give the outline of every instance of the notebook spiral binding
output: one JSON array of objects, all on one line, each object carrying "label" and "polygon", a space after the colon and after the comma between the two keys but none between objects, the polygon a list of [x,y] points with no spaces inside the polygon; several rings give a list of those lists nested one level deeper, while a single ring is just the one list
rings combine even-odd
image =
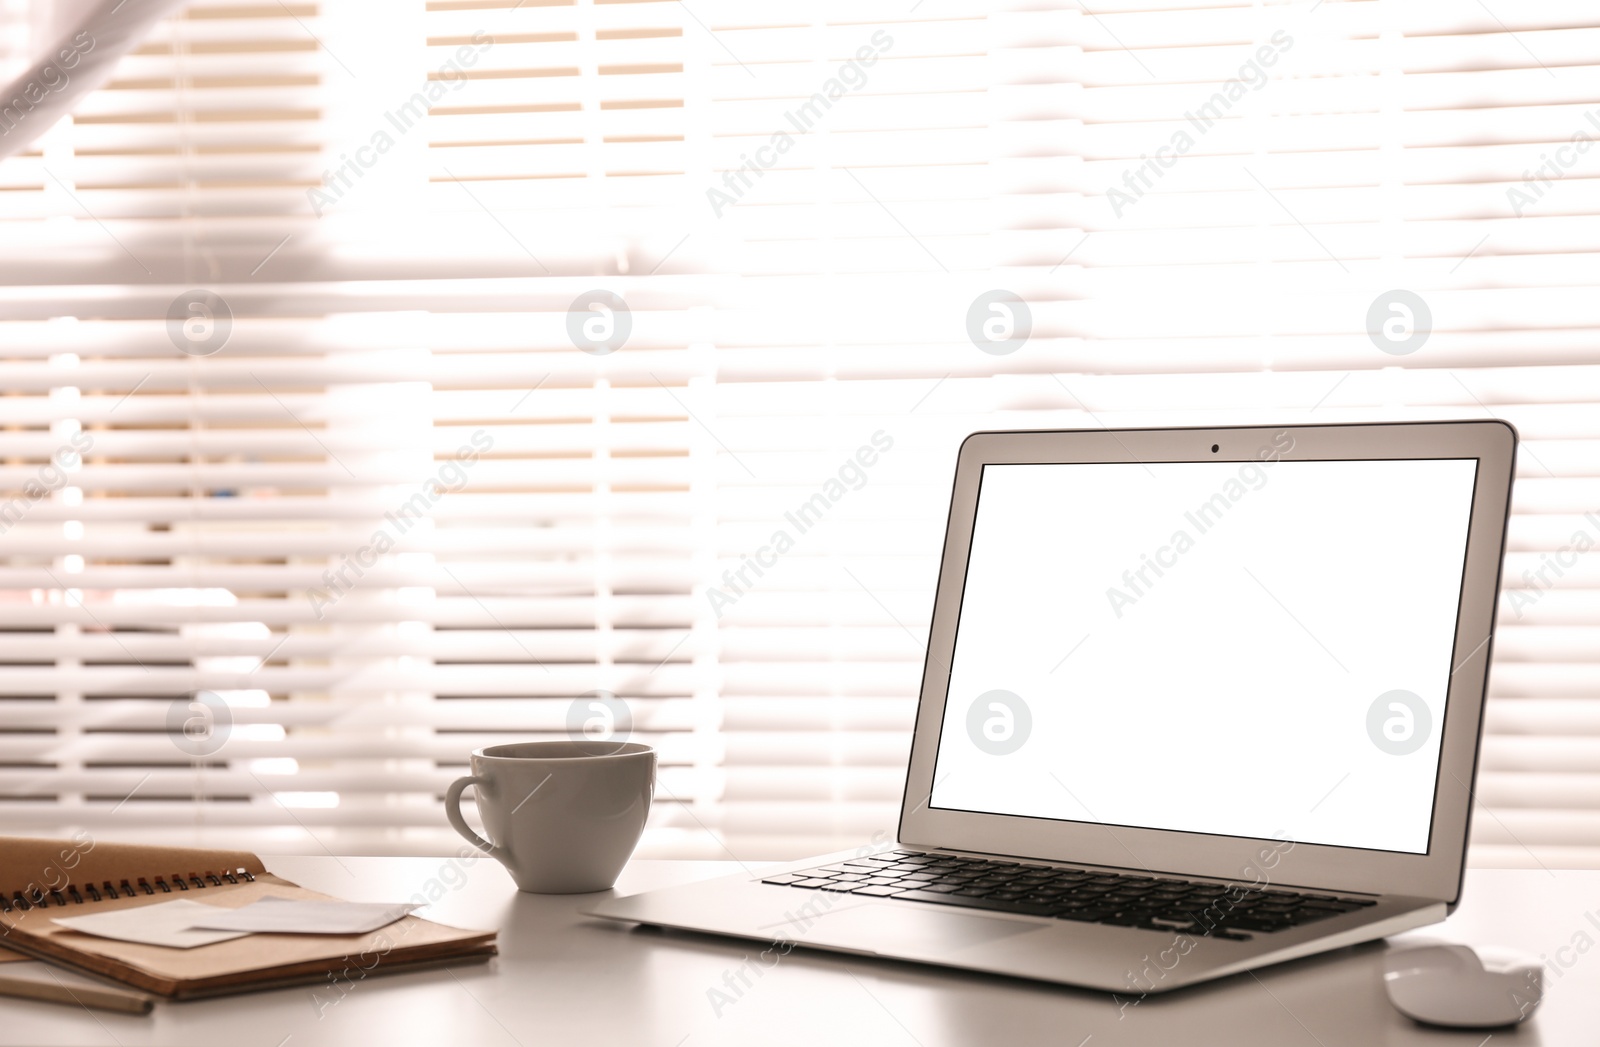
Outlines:
[{"label": "notebook spiral binding", "polygon": [[93,882],[84,884],[81,891],[77,884],[69,884],[61,889],[45,889],[34,885],[29,892],[15,891],[8,896],[0,891],[0,911],[8,913],[19,910],[27,911],[33,908],[48,908],[52,903],[61,906],[136,896],[141,892],[146,895],[174,893],[174,889],[185,892],[228,883],[254,882],[256,877],[243,867],[233,870],[225,870],[219,875],[210,871],[200,874],[191,872],[187,877],[177,873],[169,877],[158,876],[153,878],[153,886],[148,877],[137,877],[136,884],[127,879],[120,880],[120,889],[107,879],[98,888]]}]

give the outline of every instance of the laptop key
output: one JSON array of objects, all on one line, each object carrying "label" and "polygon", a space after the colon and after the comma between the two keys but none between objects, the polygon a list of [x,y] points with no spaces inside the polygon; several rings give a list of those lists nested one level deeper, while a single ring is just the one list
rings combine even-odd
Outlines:
[{"label": "laptop key", "polygon": [[854,893],[876,897],[891,897],[903,893],[903,888],[891,886],[871,886],[855,885]]},{"label": "laptop key", "polygon": [[1074,921],[1098,923],[1111,914],[1104,910],[1085,908],[1071,909],[1057,910],[1054,914],[1055,918]]},{"label": "laptop key", "polygon": [[1151,910],[1154,916],[1167,920],[1193,923],[1200,921],[1200,914],[1194,911],[1170,907],[1157,907]]},{"label": "laptop key", "polygon": [[1055,911],[1053,906],[1032,904],[1018,900],[1008,901],[963,896],[959,894],[944,894],[928,891],[912,890],[893,895],[896,900],[920,901],[959,907],[1035,916],[1049,916]]},{"label": "laptop key", "polygon": [[766,884],[783,885],[789,885],[794,884],[803,879],[809,879],[804,873],[792,874],[784,874],[763,879],[761,882]]},{"label": "laptop key", "polygon": [[833,882],[826,878],[809,878],[792,882],[789,886],[793,886],[811,889],[819,888],[830,884]]}]

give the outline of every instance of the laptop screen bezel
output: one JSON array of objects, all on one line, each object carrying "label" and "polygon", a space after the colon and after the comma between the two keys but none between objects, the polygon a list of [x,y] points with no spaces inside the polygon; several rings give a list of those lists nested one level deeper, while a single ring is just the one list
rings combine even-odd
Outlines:
[{"label": "laptop screen bezel", "polygon": [[[967,437],[959,452],[898,836],[904,844],[1155,872],[1382,894],[1400,894],[1454,902],[1459,895],[1471,812],[1471,791],[1479,749],[1517,437],[1508,422],[1485,421],[1167,429],[980,432]],[[1247,462],[1258,460],[1267,447],[1282,461],[1389,459],[1477,459],[1477,475],[1468,530],[1450,683],[1446,701],[1427,853],[1417,854],[945,809],[930,805],[934,772],[983,468],[992,464]],[[1283,451],[1283,432],[1293,436],[1293,447]]]}]

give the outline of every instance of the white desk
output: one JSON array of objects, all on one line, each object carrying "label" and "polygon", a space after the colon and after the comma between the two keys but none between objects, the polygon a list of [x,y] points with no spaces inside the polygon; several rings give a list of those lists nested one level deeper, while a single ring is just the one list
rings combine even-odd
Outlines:
[{"label": "white desk", "polygon": [[[1368,945],[1147,1000],[1121,1017],[1109,995],[798,949],[763,974],[718,1016],[707,994],[761,947],[718,938],[640,930],[577,916],[584,898],[519,895],[499,866],[486,859],[471,865],[465,884],[437,902],[432,916],[462,926],[500,928],[500,956],[488,964],[367,979],[354,984],[338,1002],[319,1006],[307,988],[188,1003],[161,1003],[150,1017],[136,1017],[0,998],[0,1043],[50,1045],[206,1044],[210,1047],[309,1047],[316,1044],[427,1045],[624,1045],[694,1047],[705,1044],[906,1047],[1036,1043],[1071,1047],[1125,1044],[1480,1046],[1487,1033],[1448,1033],[1421,1028],[1390,1009],[1380,985],[1382,945]],[[1465,906],[1448,923],[1423,933],[1473,943],[1503,945],[1570,961],[1533,1020],[1513,1032],[1495,1032],[1490,1046],[1600,1044],[1600,932],[1585,914],[1600,922],[1600,873],[1535,871],[1479,871],[1469,875]],[[281,857],[266,861],[271,870],[330,894],[364,900],[404,900],[442,873],[444,859]],[[732,863],[640,862],[628,868],[618,889],[626,893],[734,870]],[[1581,956],[1568,947],[1585,932],[1598,944]]]}]

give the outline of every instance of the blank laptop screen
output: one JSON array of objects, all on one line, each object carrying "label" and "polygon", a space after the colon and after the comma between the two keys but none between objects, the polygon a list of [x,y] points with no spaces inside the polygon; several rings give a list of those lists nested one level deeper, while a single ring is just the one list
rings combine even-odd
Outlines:
[{"label": "blank laptop screen", "polygon": [[1130,464],[990,464],[983,469],[930,805],[934,808],[1426,854],[1447,690],[1457,653],[1454,645],[1477,460],[1284,461],[1269,447],[1264,461]]}]

